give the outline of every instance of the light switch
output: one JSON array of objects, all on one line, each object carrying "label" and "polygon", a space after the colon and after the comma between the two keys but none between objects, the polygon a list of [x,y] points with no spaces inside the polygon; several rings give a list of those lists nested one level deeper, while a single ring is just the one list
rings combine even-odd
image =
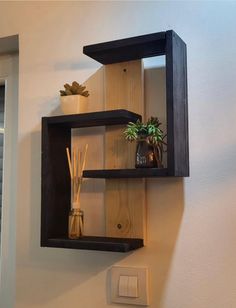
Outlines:
[{"label": "light switch", "polygon": [[126,276],[121,275],[119,279],[119,290],[118,295],[120,296],[127,297],[128,295],[128,288],[129,278],[130,277]]},{"label": "light switch", "polygon": [[138,296],[138,277],[136,276],[129,276],[128,279],[128,297],[132,297],[137,298]]},{"label": "light switch", "polygon": [[148,281],[149,283],[148,272],[148,268],[124,267],[115,266],[110,269],[110,281],[111,285],[110,290],[111,294],[110,295],[111,302],[116,303],[130,304],[137,305],[142,305],[146,306],[149,305],[149,288]]},{"label": "light switch", "polygon": [[119,288],[118,295],[122,297],[138,297],[138,277],[136,276],[125,276],[121,275],[119,279]]}]

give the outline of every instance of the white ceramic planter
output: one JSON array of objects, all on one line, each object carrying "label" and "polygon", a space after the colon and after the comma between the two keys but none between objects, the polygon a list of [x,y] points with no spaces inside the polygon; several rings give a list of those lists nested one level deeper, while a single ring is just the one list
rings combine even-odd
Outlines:
[{"label": "white ceramic planter", "polygon": [[87,98],[80,95],[69,95],[67,96],[62,96],[60,97],[61,101],[61,109],[64,114],[74,114],[86,112],[87,106]]}]

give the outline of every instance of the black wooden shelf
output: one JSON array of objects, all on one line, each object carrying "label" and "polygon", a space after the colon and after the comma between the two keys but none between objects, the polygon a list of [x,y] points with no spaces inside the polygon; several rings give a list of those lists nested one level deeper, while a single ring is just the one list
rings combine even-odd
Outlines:
[{"label": "black wooden shelf", "polygon": [[118,40],[86,46],[83,47],[83,53],[99,62],[103,64],[109,64],[114,63],[134,60],[149,57],[164,55],[166,50],[166,32],[160,32],[156,33]]},{"label": "black wooden shelf", "polygon": [[[165,55],[166,63],[166,107],[167,129],[167,168],[158,169],[154,168],[145,169],[84,170],[83,176],[89,178],[126,178],[167,177],[171,176],[180,177],[189,176],[188,120],[187,93],[187,68],[186,45],[174,31],[169,31],[156,33],[87,46],[83,48],[83,53],[103,64],[107,64],[140,59],[154,56]],[[87,113],[75,115],[48,117],[42,118],[42,191],[41,232],[41,247],[61,247],[65,248],[116,251],[124,252],[142,247],[143,239],[126,239],[103,237],[91,237],[85,236],[78,240],[70,240],[65,237],[68,230],[68,215],[70,208],[70,198],[71,190],[67,159],[65,153],[65,147],[71,148],[71,129],[76,128],[113,125],[120,125],[141,120],[141,116],[125,109]]]},{"label": "black wooden shelf", "polygon": [[[126,124],[131,121],[135,122],[142,119],[141,115],[123,109],[113,110],[62,116],[44,117],[42,120],[42,200],[41,223],[41,247],[56,247],[82,249],[112,251],[125,252],[142,247],[143,243],[143,239],[126,239],[103,237],[91,237],[85,236],[78,240],[71,240],[62,235],[67,234],[68,226],[68,215],[70,208],[70,179],[68,171],[68,165],[65,153],[65,147],[71,147],[71,129],[85,127],[119,125]],[[126,175],[130,177],[127,172]]]},{"label": "black wooden shelf", "polygon": [[72,240],[65,237],[63,238],[51,238],[47,240],[47,245],[44,246],[48,247],[67,248],[75,249],[98,250],[103,251],[126,252],[143,247],[143,239],[125,238],[100,237],[92,236],[84,236],[79,239]]},{"label": "black wooden shelf", "polygon": [[96,112],[76,114],[59,116],[45,117],[43,118],[47,125],[54,125],[59,128],[61,127],[74,128],[88,127],[99,126],[127,124],[129,122],[136,122],[138,119],[141,120],[141,115],[129,111],[124,109],[119,109],[115,110],[101,111]]},{"label": "black wooden shelf", "polygon": [[109,179],[114,178],[135,178],[160,177],[164,177],[168,176],[168,169],[166,168],[139,168],[135,169],[114,169],[94,170],[84,170],[83,175],[83,177],[88,178],[105,178]]},{"label": "black wooden shelf", "polygon": [[127,61],[136,60],[149,57],[165,55],[166,63],[166,109],[167,127],[168,145],[167,158],[168,176],[174,176],[181,177],[189,176],[189,156],[188,133],[188,117],[187,94],[187,64],[186,45],[182,39],[172,30],[149,34],[124,39],[84,46],[83,52],[88,56],[103,64],[108,64]]}]

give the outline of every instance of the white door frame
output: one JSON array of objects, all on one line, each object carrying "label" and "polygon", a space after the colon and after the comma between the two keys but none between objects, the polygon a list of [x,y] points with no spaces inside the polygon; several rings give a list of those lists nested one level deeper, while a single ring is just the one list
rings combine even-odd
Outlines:
[{"label": "white door frame", "polygon": [[0,56],[0,83],[5,85],[5,100],[4,123],[4,139],[3,166],[2,209],[1,245],[0,258],[0,307],[13,308],[15,305],[15,284],[16,240],[16,205],[17,183],[17,157],[18,115],[18,55],[16,54]]}]

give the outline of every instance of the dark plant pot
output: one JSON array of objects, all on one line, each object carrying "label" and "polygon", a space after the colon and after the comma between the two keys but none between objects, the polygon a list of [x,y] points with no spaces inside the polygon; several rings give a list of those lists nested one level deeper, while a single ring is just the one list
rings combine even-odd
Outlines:
[{"label": "dark plant pot", "polygon": [[158,166],[156,158],[155,158],[153,146],[149,144],[146,140],[142,140],[137,142],[136,154],[136,158],[135,167],[138,168],[155,168]]}]

